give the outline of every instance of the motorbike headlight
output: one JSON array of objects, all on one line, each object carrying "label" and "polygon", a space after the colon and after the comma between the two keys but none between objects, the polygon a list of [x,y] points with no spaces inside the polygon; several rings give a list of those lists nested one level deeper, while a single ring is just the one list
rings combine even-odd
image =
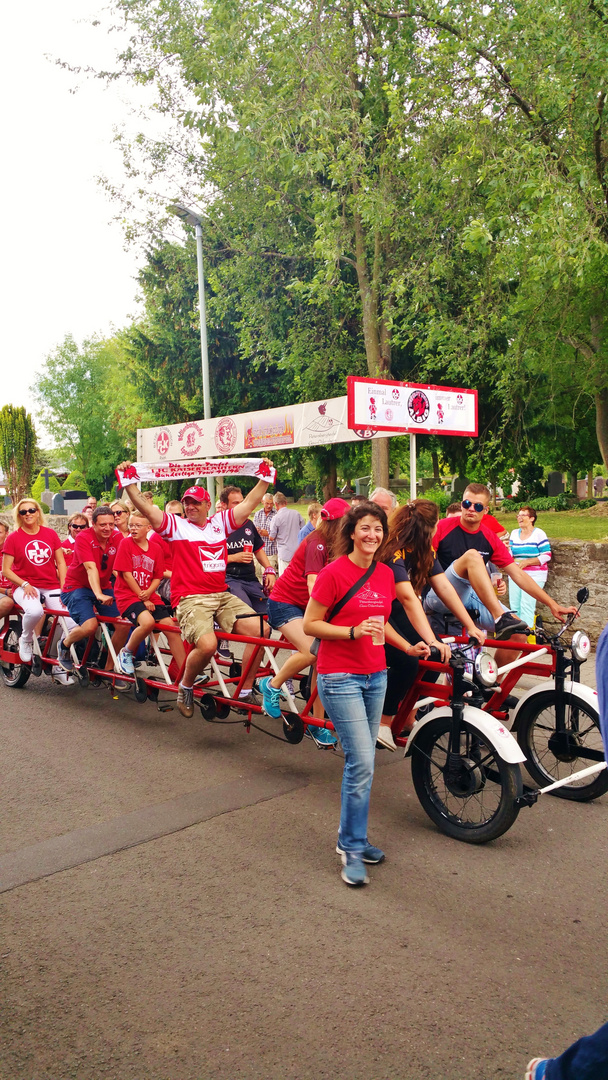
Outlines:
[{"label": "motorbike headlight", "polygon": [[486,687],[493,686],[497,680],[498,670],[497,665],[493,656],[486,652],[481,652],[475,659],[474,664],[475,672],[481,684]]},{"label": "motorbike headlight", "polygon": [[591,649],[591,644],[588,635],[582,631],[578,631],[572,636],[571,647],[573,655],[578,661],[582,661],[586,660],[590,653]]}]

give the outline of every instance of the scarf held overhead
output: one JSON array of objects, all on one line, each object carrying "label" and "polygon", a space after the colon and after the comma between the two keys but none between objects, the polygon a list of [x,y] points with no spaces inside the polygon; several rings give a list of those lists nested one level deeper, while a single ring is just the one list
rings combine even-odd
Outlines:
[{"label": "scarf held overhead", "polygon": [[117,468],[115,472],[120,487],[124,489],[129,483],[146,482],[157,482],[171,480],[194,479],[206,476],[252,476],[272,484],[276,482],[276,469],[268,464],[267,460],[260,458],[233,459],[203,459],[187,462],[170,462],[154,463],[140,462],[134,463],[121,470]]}]

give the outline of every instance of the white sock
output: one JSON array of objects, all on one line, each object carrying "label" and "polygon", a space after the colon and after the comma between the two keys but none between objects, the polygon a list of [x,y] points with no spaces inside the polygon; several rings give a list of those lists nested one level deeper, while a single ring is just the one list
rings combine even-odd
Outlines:
[{"label": "white sock", "polygon": [[185,690],[189,690],[193,689],[193,686],[186,686],[183,682],[179,684],[180,687]]}]

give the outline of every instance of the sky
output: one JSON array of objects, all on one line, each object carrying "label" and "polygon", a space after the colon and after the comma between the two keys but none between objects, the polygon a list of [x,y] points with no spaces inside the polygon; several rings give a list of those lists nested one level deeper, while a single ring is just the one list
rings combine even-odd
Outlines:
[{"label": "sky", "polygon": [[[79,341],[96,333],[106,334],[126,323],[138,311],[136,276],[141,254],[136,247],[126,251],[120,224],[112,221],[118,209],[95,179],[103,173],[119,184],[124,177],[120,152],[112,144],[114,126],[123,125],[134,132],[138,127],[127,102],[127,90],[70,73],[52,62],[57,56],[73,64],[110,66],[117,39],[88,21],[103,10],[103,0],[22,0],[22,4],[5,4],[0,24],[4,45],[0,68],[3,162],[0,177],[3,258],[1,264],[0,300],[2,320],[2,357],[0,383],[0,404],[24,405],[33,412],[37,409],[29,389],[46,357],[69,332]],[[43,445],[51,444],[41,431]]]}]

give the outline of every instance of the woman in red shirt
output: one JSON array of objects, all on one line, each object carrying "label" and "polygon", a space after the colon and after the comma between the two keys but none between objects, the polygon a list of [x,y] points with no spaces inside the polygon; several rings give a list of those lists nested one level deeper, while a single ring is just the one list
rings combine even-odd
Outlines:
[{"label": "woman in red shirt", "polygon": [[[15,602],[23,609],[22,633],[19,639],[19,657],[25,663],[31,662],[33,636],[37,625],[44,617],[43,604],[49,604],[55,609],[63,609],[60,599],[60,590],[66,574],[66,566],[59,536],[55,531],[43,525],[43,513],[39,504],[31,498],[24,498],[18,502],[14,509],[15,531],[8,536],[3,547],[3,575],[16,586],[13,594]],[[68,624],[73,625],[72,620],[68,619]]]},{"label": "woman in red shirt", "polygon": [[[341,813],[337,851],[342,857],[342,878],[348,885],[363,885],[369,881],[364,864],[380,863],[385,853],[369,843],[367,835],[370,793],[374,770],[375,748],[387,683],[384,637],[397,647],[411,653],[412,649],[388,623],[395,592],[393,572],[378,559],[388,534],[387,514],[378,505],[366,502],[350,510],[343,519],[340,539],[336,547],[337,560],[325,567],[317,577],[304,617],[303,632],[320,639],[317,663],[319,695],[340,739],[345,758],[341,797]],[[353,594],[335,615],[333,610],[352,590]]]}]

